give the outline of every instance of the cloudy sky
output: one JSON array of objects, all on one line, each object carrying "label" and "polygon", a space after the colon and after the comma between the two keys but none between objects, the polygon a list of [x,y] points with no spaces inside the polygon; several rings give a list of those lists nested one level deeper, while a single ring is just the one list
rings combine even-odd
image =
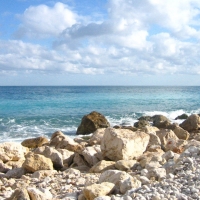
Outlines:
[{"label": "cloudy sky", "polygon": [[1,0],[0,5],[0,85],[200,85],[200,0],[143,0],[62,0],[58,1],[50,0]]}]

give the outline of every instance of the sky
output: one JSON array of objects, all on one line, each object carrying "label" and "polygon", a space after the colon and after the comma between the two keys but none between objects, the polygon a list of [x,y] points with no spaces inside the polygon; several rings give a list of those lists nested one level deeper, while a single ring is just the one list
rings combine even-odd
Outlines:
[{"label": "sky", "polygon": [[200,0],[143,0],[62,0],[58,1],[50,0],[0,0],[0,86],[19,85],[200,85]]}]

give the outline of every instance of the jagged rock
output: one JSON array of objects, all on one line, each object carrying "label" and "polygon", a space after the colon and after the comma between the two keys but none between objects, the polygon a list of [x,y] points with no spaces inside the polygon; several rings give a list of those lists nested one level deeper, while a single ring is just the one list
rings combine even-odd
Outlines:
[{"label": "jagged rock", "polygon": [[95,111],[94,111],[89,114],[84,116],[82,119],[81,123],[78,128],[76,134],[81,134],[83,135],[95,132],[98,128],[106,128],[110,126],[110,125],[106,118],[101,114]]},{"label": "jagged rock", "polygon": [[115,169],[115,162],[113,161],[107,161],[103,160],[101,161],[100,161],[95,165],[91,168],[89,172],[94,173],[101,173],[107,170],[114,169]]},{"label": "jagged rock", "polygon": [[180,128],[181,127],[186,130],[190,132],[190,131],[197,130],[200,128],[200,116],[196,114],[193,114],[191,115],[184,121],[180,124]]},{"label": "jagged rock", "polygon": [[100,146],[98,145],[94,145],[96,146],[87,147],[81,152],[81,156],[82,154],[84,158],[87,162],[89,166],[92,166],[96,164],[101,160],[102,160],[102,156]]},{"label": "jagged rock", "polygon": [[89,140],[89,143],[91,146],[96,144],[100,144],[103,136],[105,132],[105,128],[100,128],[96,130],[93,134]]},{"label": "jagged rock", "polygon": [[146,152],[142,155],[137,158],[137,160],[143,168],[149,163],[149,162],[154,161],[162,162],[163,160],[162,156],[164,153],[164,151],[159,151],[161,152]]},{"label": "jagged rock", "polygon": [[22,189],[18,188],[13,192],[13,193],[10,198],[7,198],[7,200],[30,200],[30,198],[28,192],[25,188],[20,188]]},{"label": "jagged rock", "polygon": [[57,169],[61,169],[63,166],[63,162],[61,153],[60,153],[55,149],[51,147],[46,146],[42,146],[42,147],[37,148],[33,151],[35,154],[39,154],[45,156],[47,158],[51,159],[51,160],[53,163],[54,168]]},{"label": "jagged rock", "polygon": [[138,132],[133,132],[127,129],[119,129],[107,128],[101,142],[101,149],[103,157],[106,158],[106,157],[114,161],[121,160],[125,160],[132,159],[141,155],[145,151],[149,141],[150,136],[147,134],[143,132],[137,131]]},{"label": "jagged rock", "polygon": [[25,154],[27,154],[29,150],[28,149],[28,148],[22,146],[21,144],[12,142],[4,142],[6,143],[1,143],[0,146],[0,160],[2,160],[4,162],[11,161],[9,160],[13,161],[24,160],[25,158],[24,159]]},{"label": "jagged rock", "polygon": [[157,146],[161,146],[161,142],[159,137],[157,135],[150,133],[149,134],[150,137],[149,142],[147,146],[147,151],[151,148],[153,148],[151,147],[156,145]]},{"label": "jagged rock", "polygon": [[169,119],[166,117],[162,115],[155,115],[151,118],[153,118],[153,126],[156,126],[158,128],[167,128],[170,124],[171,123]]},{"label": "jagged rock", "polygon": [[6,165],[12,168],[13,169],[14,168],[18,168],[22,167],[23,162],[24,163],[25,158],[24,156],[23,160],[14,161],[10,161],[6,162]]},{"label": "jagged rock", "polygon": [[189,143],[185,140],[178,139],[180,140],[169,139],[165,145],[165,147],[164,145],[166,151],[169,151],[170,150],[176,153],[182,153],[184,149],[184,147]]},{"label": "jagged rock", "polygon": [[49,142],[47,138],[46,137],[42,137],[42,136],[40,137],[27,139],[22,142],[21,145],[25,147],[31,148],[35,148],[43,146],[43,145],[48,143]]},{"label": "jagged rock", "polygon": [[176,135],[179,139],[188,140],[190,136],[191,135],[187,132],[189,131],[187,131],[182,128],[177,124],[173,124],[168,127],[169,128],[176,134]]},{"label": "jagged rock", "polygon": [[112,183],[108,182],[104,182],[100,184],[95,184],[88,186],[87,186],[83,189],[83,193],[86,199],[89,200],[93,200],[97,197],[109,194],[114,190],[115,185]]},{"label": "jagged rock", "polygon": [[82,145],[81,145],[73,140],[73,139],[69,137],[64,135],[61,131],[58,131],[53,134],[52,134],[50,142],[50,146],[54,146],[57,149],[66,149],[70,151],[77,152],[83,151],[81,150],[83,149]]},{"label": "jagged rock", "polygon": [[123,171],[126,171],[131,169],[137,161],[135,160],[120,160],[116,162],[115,165],[116,169]]},{"label": "jagged rock", "polygon": [[66,167],[70,166],[72,164],[74,156],[75,155],[74,152],[70,151],[66,149],[57,149],[58,152],[61,153],[63,162],[63,165]]},{"label": "jagged rock", "polygon": [[178,138],[172,130],[168,129],[160,129],[160,130],[156,132],[156,134],[160,139],[161,143],[163,146],[167,144],[168,140],[171,139],[178,140]]},{"label": "jagged rock", "polygon": [[53,164],[51,160],[51,159],[45,157],[45,156],[37,154],[35,154],[31,152],[26,155],[26,159],[22,166],[24,168],[28,171],[30,172],[34,172],[40,170],[53,170]]}]

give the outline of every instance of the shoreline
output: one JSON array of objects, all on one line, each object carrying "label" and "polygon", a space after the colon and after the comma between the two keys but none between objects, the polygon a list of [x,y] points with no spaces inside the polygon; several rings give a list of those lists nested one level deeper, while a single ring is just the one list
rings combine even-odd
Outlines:
[{"label": "shoreline", "polygon": [[[173,124],[165,117],[160,115],[154,116],[153,124],[147,123],[148,116],[144,117],[132,126],[119,126],[103,128],[97,128],[91,135],[76,135],[77,137],[73,139],[59,131],[52,134],[50,139],[43,137],[33,138],[25,140],[21,143],[0,143],[0,184],[1,188],[0,195],[0,199],[5,199],[10,200],[22,197],[28,200],[38,199],[55,200],[61,199],[72,200],[96,200],[141,199],[169,199],[180,200],[184,198],[189,199],[197,199],[200,194],[200,179],[192,179],[200,175],[199,157],[200,151],[200,115],[192,114],[180,124]],[[191,189],[187,190],[187,180],[194,180],[191,184]],[[167,190],[164,188],[171,188]]]}]

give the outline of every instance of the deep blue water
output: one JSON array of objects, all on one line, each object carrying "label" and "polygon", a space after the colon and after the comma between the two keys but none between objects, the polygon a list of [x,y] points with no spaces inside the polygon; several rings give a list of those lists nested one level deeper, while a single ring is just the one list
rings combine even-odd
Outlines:
[{"label": "deep blue water", "polygon": [[106,116],[106,117],[112,125],[128,124],[133,125],[137,118],[143,115],[148,115],[163,114],[172,120],[179,115],[183,113],[191,114],[192,113],[200,113],[200,87],[169,87],[165,86],[161,87],[157,86],[68,86],[53,86],[44,87],[34,86],[28,87],[14,86],[15,87],[8,86],[6,87],[0,87],[0,141],[20,141],[26,138],[35,137],[43,135],[50,137],[52,133],[58,130],[62,131],[67,135],[75,135],[76,130],[81,121],[82,117],[94,110],[99,112]]}]

